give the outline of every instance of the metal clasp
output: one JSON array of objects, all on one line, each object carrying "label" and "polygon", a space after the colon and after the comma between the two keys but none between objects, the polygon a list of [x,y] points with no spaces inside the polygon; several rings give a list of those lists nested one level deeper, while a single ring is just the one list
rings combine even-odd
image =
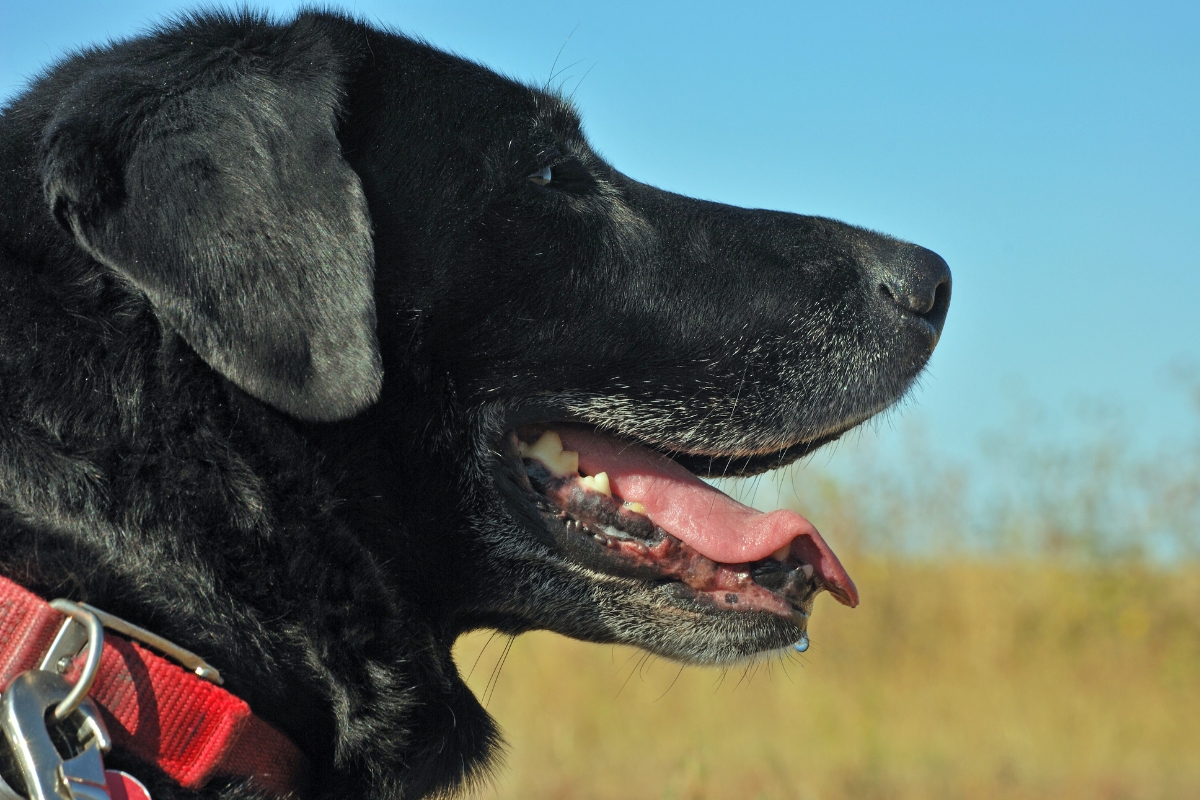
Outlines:
[{"label": "metal clasp", "polygon": [[[223,685],[224,681],[218,670],[207,663],[198,655],[158,635],[85,603],[80,603],[77,607],[94,615],[103,627],[143,643],[178,662],[200,678],[216,685]],[[70,601],[53,601],[66,603]],[[61,611],[62,607],[54,606]]]},{"label": "metal clasp", "polygon": [[60,674],[65,673],[74,659],[88,645],[88,655],[79,678],[69,695],[61,701],[55,709],[54,718],[58,721],[64,720],[88,694],[97,676],[104,643],[103,627],[99,618],[90,608],[61,598],[50,601],[50,606],[67,617],[39,666],[39,670]]},{"label": "metal clasp", "polygon": [[[98,670],[103,644],[103,630],[96,616],[70,601],[56,600],[50,605],[69,616],[39,668],[22,673],[0,694],[0,729],[7,752],[1,753],[4,770],[0,770],[0,800],[109,800],[102,755],[110,749],[112,742],[94,703],[86,697]],[[89,650],[81,676],[74,686],[61,675],[86,644]],[[13,787],[4,779],[3,773],[24,785]]]},{"label": "metal clasp", "polygon": [[158,635],[85,603],[76,604],[63,598],[51,601],[51,606],[68,617],[39,668],[62,673],[82,649],[89,639],[99,639],[106,628],[142,643],[173,659],[202,679],[221,686],[224,682],[218,670],[207,663],[196,654]]}]

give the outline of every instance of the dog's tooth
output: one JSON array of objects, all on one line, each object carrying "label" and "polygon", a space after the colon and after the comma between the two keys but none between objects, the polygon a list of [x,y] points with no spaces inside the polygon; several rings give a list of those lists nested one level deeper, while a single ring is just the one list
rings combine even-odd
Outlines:
[{"label": "dog's tooth", "polygon": [[773,553],[772,552],[771,558],[781,562],[785,561],[791,553],[791,543],[789,543]]},{"label": "dog's tooth", "polygon": [[578,453],[574,451],[562,450],[559,455],[558,459],[553,469],[557,470],[555,475],[562,476],[574,475],[578,473],[579,463]]},{"label": "dog's tooth", "polygon": [[580,478],[580,482],[585,488],[607,496],[611,497],[612,495],[609,479],[606,472],[601,472],[594,476],[584,476]]},{"label": "dog's tooth", "polygon": [[533,444],[522,440],[519,443],[519,452],[522,457],[537,457],[543,454],[553,455],[562,450],[561,441],[553,431],[544,431]]},{"label": "dog's tooth", "polygon": [[547,429],[534,444],[530,445],[523,442],[519,444],[520,457],[540,461],[555,477],[562,477],[578,473],[578,453],[574,451],[564,450],[561,439],[556,432]]},{"label": "dog's tooth", "polygon": [[646,511],[644,505],[636,501],[624,501],[624,508],[634,513],[645,515]]},{"label": "dog's tooth", "polygon": [[801,565],[801,569],[804,574],[806,579],[811,579],[814,573],[814,567],[810,564],[806,563]]}]

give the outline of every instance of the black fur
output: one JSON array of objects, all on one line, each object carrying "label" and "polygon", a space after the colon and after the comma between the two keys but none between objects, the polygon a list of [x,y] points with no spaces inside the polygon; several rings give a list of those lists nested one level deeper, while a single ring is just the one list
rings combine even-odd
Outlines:
[{"label": "black fur", "polygon": [[[938,337],[949,300],[949,270],[932,252],[831,220],[693,201],[640,184],[612,169],[589,148],[570,103],[413,40],[332,14],[310,13],[284,25],[251,15],[191,17],[135,40],[83,52],[58,63],[3,111],[0,144],[0,571],[43,594],[85,600],[177,641],[218,665],[232,690],[291,736],[316,764],[320,797],[414,798],[459,787],[485,767],[498,739],[493,724],[459,678],[449,648],[464,630],[549,628],[587,640],[629,642],[684,661],[724,661],[786,644],[796,631],[782,621],[688,607],[657,584],[589,569],[557,545],[524,495],[503,435],[522,421],[574,419],[663,450],[698,472],[746,474],[789,462],[897,401],[922,369]],[[140,765],[123,765],[149,782],[157,800],[189,796]],[[249,790],[221,784],[199,794],[234,799]],[[550,184],[528,180],[549,166]]]}]

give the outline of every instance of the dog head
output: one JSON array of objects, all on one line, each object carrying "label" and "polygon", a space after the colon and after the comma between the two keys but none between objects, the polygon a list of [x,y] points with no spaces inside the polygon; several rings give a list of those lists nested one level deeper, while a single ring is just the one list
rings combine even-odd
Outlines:
[{"label": "dog head", "polygon": [[[647,186],[620,173],[591,148],[570,102],[410,40],[315,15],[282,30],[264,23],[184,26],[161,35],[145,52],[69,82],[43,141],[45,198],[56,217],[86,251],[146,295],[165,327],[179,335],[223,378],[300,423],[343,468],[342,490],[397,526],[377,540],[404,564],[398,571],[442,627],[456,631],[489,624],[513,631],[541,626],[589,640],[627,642],[687,661],[722,661],[799,641],[815,593],[827,588],[846,604],[858,602],[852,583],[818,534],[801,517],[751,515],[693,477],[750,474],[788,463],[871,417],[905,394],[938,341],[949,301],[950,273],[941,258],[919,247],[832,220],[701,202]],[[214,54],[198,68],[183,42]],[[577,476],[608,476],[607,490]],[[168,92],[154,83],[166,72],[174,77]]]},{"label": "dog head", "polygon": [[39,83],[40,179],[46,205],[67,238],[152,309],[168,341],[180,337],[203,361],[204,379],[238,400],[237,409],[299,438],[333,487],[329,506],[379,562],[409,614],[446,648],[464,630],[546,628],[591,641],[629,643],[687,662],[724,662],[803,640],[814,595],[825,589],[852,606],[858,594],[832,551],[808,522],[793,512],[753,513],[703,483],[698,477],[751,474],[788,464],[900,400],[922,370],[941,334],[951,294],[946,262],[926,249],[834,220],[700,202],[639,183],[607,163],[589,144],[571,102],[409,39],[331,15],[309,14],[283,26],[252,18],[203,17],[162,30],[152,37],[70,59]]}]

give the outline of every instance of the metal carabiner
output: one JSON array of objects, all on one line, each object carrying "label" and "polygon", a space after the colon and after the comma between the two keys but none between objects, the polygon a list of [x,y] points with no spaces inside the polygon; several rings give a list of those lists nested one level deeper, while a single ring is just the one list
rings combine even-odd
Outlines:
[{"label": "metal carabiner", "polygon": [[88,645],[88,655],[80,675],[69,695],[61,701],[55,709],[54,718],[59,721],[64,720],[88,694],[98,673],[104,644],[104,635],[101,619],[88,608],[65,599],[60,598],[51,601],[50,606],[67,617],[39,666],[40,670],[61,674],[65,672],[74,658],[81,652],[84,646]]},{"label": "metal carabiner", "polygon": [[[68,617],[39,668],[22,673],[0,694],[0,731],[11,755],[7,760],[24,786],[12,787],[0,775],[0,800],[109,800],[102,755],[111,748],[111,740],[95,705],[86,695],[95,678],[103,645],[103,633],[97,618],[88,611],[68,601],[56,600],[51,604]],[[82,650],[85,644],[90,648],[80,679],[73,685],[60,674]],[[23,787],[25,795],[17,793]]]},{"label": "metal carabiner", "polygon": [[0,697],[0,725],[24,783],[28,800],[109,800],[102,756],[111,746],[111,740],[92,700],[84,698],[65,719],[53,723],[53,736],[47,719],[51,712],[70,696],[74,687],[62,676],[44,670],[29,670],[16,678]]}]

